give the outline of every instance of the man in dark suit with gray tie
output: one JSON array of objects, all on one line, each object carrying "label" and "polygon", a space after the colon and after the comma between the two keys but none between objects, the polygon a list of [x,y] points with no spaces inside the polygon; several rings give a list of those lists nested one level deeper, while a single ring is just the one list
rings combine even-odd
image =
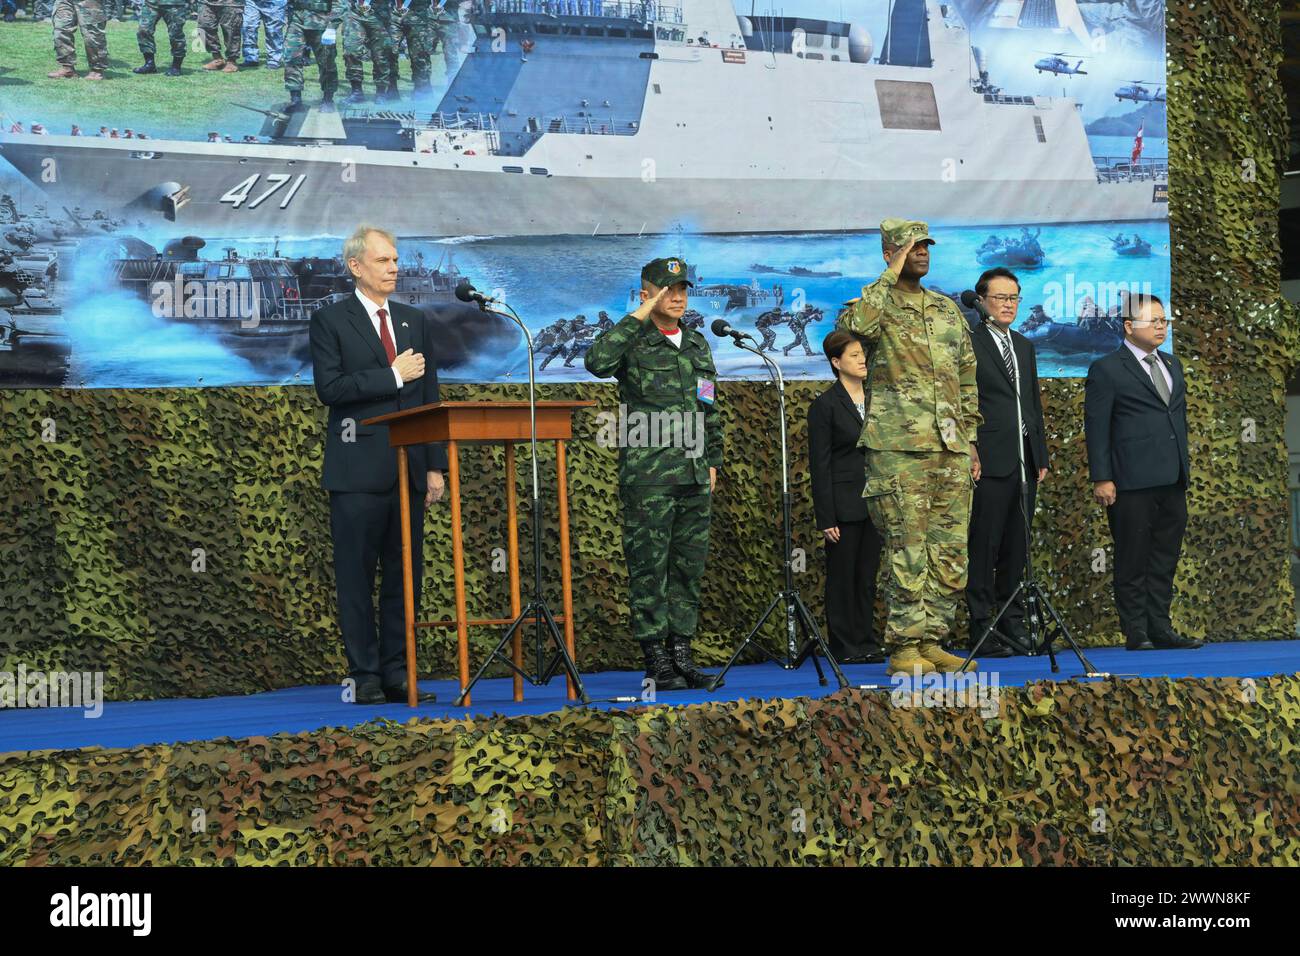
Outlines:
[{"label": "man in dark suit with gray tie", "polygon": [[[344,244],[344,261],[355,279],[355,294],[314,312],[309,328],[315,390],[329,411],[322,485],[329,493],[338,617],[358,705],[407,701],[400,505],[395,453],[389,444],[387,426],[363,426],[362,420],[439,401],[436,369],[429,357],[429,334],[422,311],[389,299],[396,286],[399,259],[392,234],[371,226],[360,226]],[[443,497],[446,451],[440,442],[408,448],[408,480],[412,491],[410,530],[417,616],[421,588],[424,509]],[[383,560],[378,635],[372,593],[378,561]],[[421,693],[419,700],[432,701],[434,695]]]},{"label": "man in dark suit with gray tie", "polygon": [[1119,350],[1092,363],[1086,383],[1085,425],[1090,474],[1095,499],[1105,506],[1114,543],[1114,593],[1120,623],[1128,650],[1195,649],[1202,643],[1179,636],[1173,629],[1170,616],[1173,581],[1187,519],[1186,494],[1190,473],[1186,411],[1186,390],[1181,364],[1176,357],[1159,352],[1169,327],[1162,301],[1152,294],[1130,293],[1123,304],[1125,339]]},{"label": "man in dark suit with gray tie", "polygon": [[[977,361],[977,381],[982,422],[976,434],[982,473],[974,491],[968,537],[968,573],[967,596],[972,647],[1019,585],[1026,563],[1026,519],[1032,525],[1038,484],[1047,478],[1048,458],[1034,345],[1012,327],[1021,297],[1019,279],[1009,269],[998,267],[983,272],[974,288],[988,317],[970,334]],[[981,650],[985,657],[1008,657],[1013,650],[999,639],[1004,634],[1026,650],[1031,639],[1024,621],[1024,608],[1019,597],[1007,609]],[[1021,466],[1023,452],[1026,501],[1021,500]]]}]

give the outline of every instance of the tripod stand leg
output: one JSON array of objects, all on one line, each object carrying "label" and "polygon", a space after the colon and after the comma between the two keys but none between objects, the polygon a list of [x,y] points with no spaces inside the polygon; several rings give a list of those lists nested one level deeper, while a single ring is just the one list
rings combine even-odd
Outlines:
[{"label": "tripod stand leg", "polygon": [[514,669],[514,661],[503,656],[501,652],[514,638],[521,628],[522,623],[532,608],[530,603],[515,619],[503,635],[496,646],[486,657],[472,679],[467,682],[461,692],[453,702],[453,706],[462,706],[462,700],[468,700],[471,690],[483,676],[493,661],[500,659]]},{"label": "tripod stand leg", "polygon": [[565,640],[548,607],[542,602],[538,607],[538,615],[545,618],[545,622],[556,648],[556,653],[546,668],[539,683],[547,683],[557,672],[561,665],[565,668],[569,699],[579,699],[584,704],[589,704],[590,700]]},{"label": "tripod stand leg", "polygon": [[708,687],[708,691],[715,691],[720,685],[727,672],[731,669],[740,655],[750,643],[755,635],[766,622],[781,601],[783,594],[779,591],[746,636],[736,647],[728,661],[715,677]]},{"label": "tripod stand leg", "polygon": [[811,656],[821,685],[825,686],[827,682],[820,666],[817,655],[818,649],[826,659],[836,677],[840,689],[848,688],[849,684],[838,663],[831,653],[811,613],[799,595],[795,593],[794,598],[800,622],[805,634],[805,643],[795,663],[796,668],[805,656]]}]

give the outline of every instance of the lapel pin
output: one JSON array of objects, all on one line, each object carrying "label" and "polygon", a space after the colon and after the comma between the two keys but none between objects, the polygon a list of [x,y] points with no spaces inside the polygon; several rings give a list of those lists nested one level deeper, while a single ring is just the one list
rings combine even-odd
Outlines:
[{"label": "lapel pin", "polygon": [[404,328],[408,328],[409,326],[407,322],[404,322],[400,325]]}]

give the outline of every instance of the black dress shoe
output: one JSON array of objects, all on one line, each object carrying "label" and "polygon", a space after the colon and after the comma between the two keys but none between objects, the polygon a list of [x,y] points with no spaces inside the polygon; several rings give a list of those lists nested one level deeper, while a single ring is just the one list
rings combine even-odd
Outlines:
[{"label": "black dress shoe", "polygon": [[1150,651],[1158,648],[1145,636],[1141,636],[1136,638],[1130,638],[1126,639],[1126,650],[1133,651]]},{"label": "black dress shoe", "polygon": [[[384,686],[383,693],[388,703],[408,703],[408,687],[406,683],[400,685]],[[434,703],[437,699],[434,693],[417,690],[417,703]]]},{"label": "black dress shoe", "polygon": [[[1001,639],[1001,632],[995,627],[979,649],[979,655],[983,657],[996,658],[1005,658],[1013,656],[1013,652]],[[988,620],[971,621],[969,633],[968,648],[973,648],[988,627]]]},{"label": "black dress shoe", "polygon": [[385,694],[382,688],[372,685],[364,685],[358,687],[356,691],[356,695],[353,702],[360,705],[381,705],[387,703],[388,699]]},{"label": "black dress shoe", "polygon": [[1203,642],[1197,640],[1185,638],[1172,632],[1150,640],[1158,649],[1197,649],[1203,647]]}]

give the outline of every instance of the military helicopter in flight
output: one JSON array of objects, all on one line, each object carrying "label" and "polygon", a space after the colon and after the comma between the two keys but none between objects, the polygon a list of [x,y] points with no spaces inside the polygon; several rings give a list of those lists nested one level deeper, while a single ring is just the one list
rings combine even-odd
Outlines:
[{"label": "military helicopter in flight", "polygon": [[1066,58],[1066,54],[1057,52],[1049,55],[1035,62],[1034,67],[1038,73],[1050,72],[1056,75],[1086,75],[1087,71],[1081,69],[1085,58],[1081,57],[1072,67]]},{"label": "military helicopter in flight", "polygon": [[1142,102],[1167,102],[1162,86],[1157,86],[1153,94],[1142,81],[1132,80],[1128,86],[1124,86],[1115,91],[1115,98],[1120,101],[1127,99],[1131,100],[1135,103]]}]

